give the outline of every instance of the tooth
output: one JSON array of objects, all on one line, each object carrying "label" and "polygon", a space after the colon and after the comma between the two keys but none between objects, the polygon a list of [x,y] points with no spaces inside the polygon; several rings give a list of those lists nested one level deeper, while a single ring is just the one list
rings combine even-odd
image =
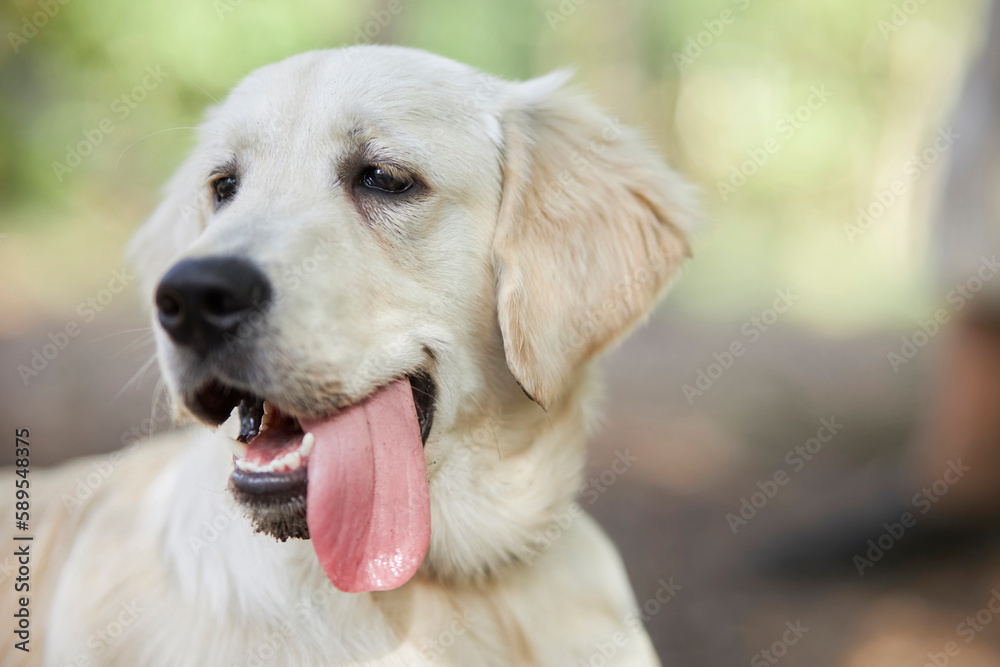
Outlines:
[{"label": "tooth", "polygon": [[236,467],[243,471],[252,472],[257,471],[258,467],[256,464],[251,461],[244,459],[237,459],[236,463]]},{"label": "tooth", "polygon": [[237,440],[231,438],[227,438],[228,441],[233,453],[239,458],[241,459],[245,457],[247,453],[248,449],[248,445]]},{"label": "tooth", "polygon": [[306,433],[303,437],[301,444],[297,451],[302,458],[308,457],[315,442],[315,436],[311,433]]},{"label": "tooth", "polygon": [[263,401],[263,409],[264,413],[268,415],[273,414],[274,410],[273,406],[266,401]]}]

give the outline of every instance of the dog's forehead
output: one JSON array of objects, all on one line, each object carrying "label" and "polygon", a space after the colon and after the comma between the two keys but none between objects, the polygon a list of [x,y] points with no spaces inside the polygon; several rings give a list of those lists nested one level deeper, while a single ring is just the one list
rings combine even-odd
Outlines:
[{"label": "dog's forehead", "polygon": [[461,141],[462,135],[487,138],[495,144],[499,143],[498,99],[502,81],[462,64],[418,50],[383,46],[357,46],[349,48],[305,53],[256,70],[239,83],[214,116],[244,135],[273,136],[291,131],[314,136],[355,136],[359,133],[419,136],[426,139],[447,134],[449,141]]}]

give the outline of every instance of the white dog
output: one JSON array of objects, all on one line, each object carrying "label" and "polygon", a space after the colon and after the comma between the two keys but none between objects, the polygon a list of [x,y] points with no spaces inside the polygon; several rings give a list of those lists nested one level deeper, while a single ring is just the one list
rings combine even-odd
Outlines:
[{"label": "white dog", "polygon": [[144,444],[124,455],[111,476],[81,503],[62,502],[90,461],[33,475],[32,652],[13,650],[9,636],[0,649],[2,664],[87,665],[658,665],[615,548],[573,499],[581,484],[588,430],[595,420],[592,360],[647,315],[688,253],[686,234],[693,214],[690,189],[633,134],[565,85],[563,73],[521,83],[504,82],[440,57],[399,47],[364,46],[303,54],[252,73],[207,117],[197,147],[166,188],[165,199],[134,239],[130,250],[151,305],[161,368],[178,415],[206,423]]}]

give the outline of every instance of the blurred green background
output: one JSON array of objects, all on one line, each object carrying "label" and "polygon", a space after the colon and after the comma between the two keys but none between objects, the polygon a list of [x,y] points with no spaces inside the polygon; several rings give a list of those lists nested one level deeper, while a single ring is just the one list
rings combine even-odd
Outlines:
[{"label": "blurred green background", "polygon": [[[0,232],[17,241],[0,244],[2,335],[12,337],[106,280],[107,267],[116,266],[127,234],[154,205],[158,188],[188,149],[201,112],[251,69],[301,51],[367,41],[399,43],[431,50],[505,77],[526,78],[563,66],[575,66],[578,80],[609,111],[643,130],[685,174],[704,187],[704,205],[711,225],[674,297],[674,305],[693,317],[722,321],[750,316],[779,287],[795,286],[804,298],[789,318],[836,336],[924,315],[929,300],[926,253],[929,212],[943,159],[852,244],[844,230],[944,123],[982,19],[982,3],[972,0],[912,3],[918,11],[893,18],[901,3],[890,0],[582,1],[399,0],[393,15],[387,2],[299,2],[211,0],[152,3],[13,0],[0,8],[4,47],[0,49]],[[59,178],[52,166],[107,117],[115,127],[77,168]],[[781,146],[736,192],[723,199],[717,185],[773,137]],[[831,96],[788,138],[776,129],[782,118],[807,102],[814,86],[822,86]],[[130,108],[113,104],[142,82],[147,67],[158,67],[169,76]],[[33,35],[25,21],[45,24]]]}]

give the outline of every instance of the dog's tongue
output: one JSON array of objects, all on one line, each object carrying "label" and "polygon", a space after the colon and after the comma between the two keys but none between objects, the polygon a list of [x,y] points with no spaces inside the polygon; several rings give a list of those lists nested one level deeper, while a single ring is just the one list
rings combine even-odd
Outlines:
[{"label": "dog's tongue", "polygon": [[403,379],[386,387],[360,404],[351,407],[326,420],[302,424],[304,431],[314,433],[315,443],[308,459],[307,520],[311,540],[321,565],[333,584],[341,591],[356,592],[393,589],[402,585],[412,577],[424,558],[430,540],[430,514],[428,485],[420,431],[409,380]]}]

